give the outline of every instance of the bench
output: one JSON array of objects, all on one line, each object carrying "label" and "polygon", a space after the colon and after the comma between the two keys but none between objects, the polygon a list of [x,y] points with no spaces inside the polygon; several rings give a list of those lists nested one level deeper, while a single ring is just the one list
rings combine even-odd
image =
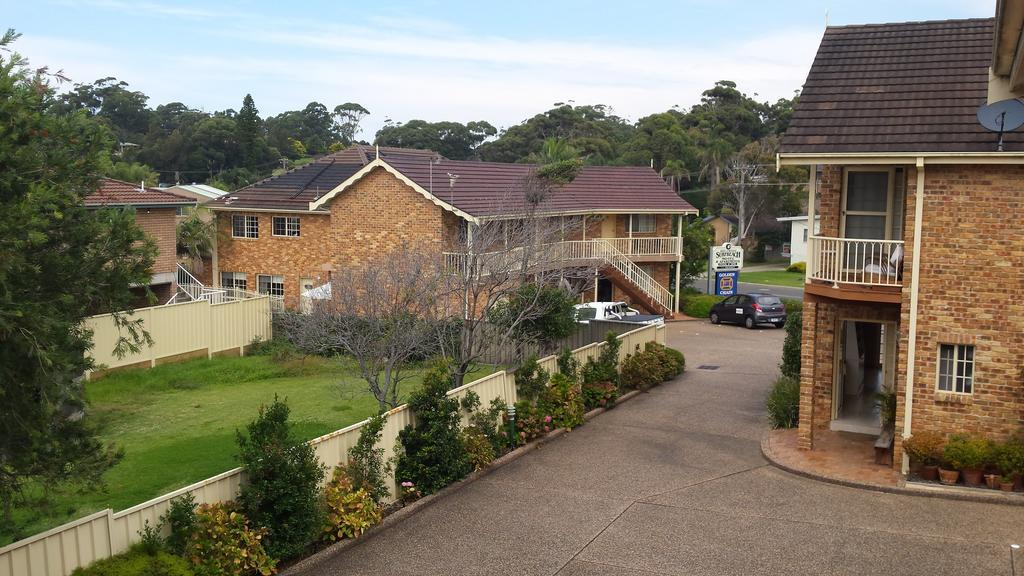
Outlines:
[{"label": "bench", "polygon": [[892,450],[894,439],[894,431],[890,430],[884,430],[878,437],[874,445],[875,455],[875,463],[882,465],[892,465]]}]

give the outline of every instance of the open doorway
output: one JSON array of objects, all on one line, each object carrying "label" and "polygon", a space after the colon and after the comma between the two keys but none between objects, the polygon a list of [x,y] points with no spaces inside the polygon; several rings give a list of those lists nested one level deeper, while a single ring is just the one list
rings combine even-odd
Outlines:
[{"label": "open doorway", "polygon": [[881,432],[881,420],[876,396],[882,390],[891,388],[895,355],[896,333],[894,324],[854,320],[841,320],[837,328],[835,374],[831,430],[877,435]]}]

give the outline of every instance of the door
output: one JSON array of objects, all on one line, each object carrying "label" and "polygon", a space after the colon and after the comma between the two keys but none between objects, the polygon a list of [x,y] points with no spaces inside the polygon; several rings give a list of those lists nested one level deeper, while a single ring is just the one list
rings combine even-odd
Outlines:
[{"label": "door", "polygon": [[843,409],[845,394],[844,385],[846,379],[847,371],[846,352],[847,354],[847,322],[839,319],[838,326],[834,357],[834,383],[832,399],[832,420],[838,419]]},{"label": "door", "polygon": [[597,301],[605,302],[612,301],[613,292],[611,279],[601,278],[598,280],[597,291]]},{"label": "door", "polygon": [[738,317],[737,310],[743,311],[739,306],[739,296],[730,296],[722,302],[722,305],[720,309],[720,320],[731,322],[735,322],[738,321]]},{"label": "door", "polygon": [[[892,231],[890,220],[892,212],[892,196],[894,176],[892,170],[878,170],[847,169],[841,217],[841,237],[850,239],[887,240]],[[862,244],[851,243],[847,245],[844,268],[848,270],[863,270],[867,264],[877,264],[878,251],[869,250]]]},{"label": "door", "polygon": [[315,287],[313,279],[309,278],[301,278],[299,282],[300,306],[300,312],[307,314],[311,312],[312,304],[312,299],[305,294]]}]

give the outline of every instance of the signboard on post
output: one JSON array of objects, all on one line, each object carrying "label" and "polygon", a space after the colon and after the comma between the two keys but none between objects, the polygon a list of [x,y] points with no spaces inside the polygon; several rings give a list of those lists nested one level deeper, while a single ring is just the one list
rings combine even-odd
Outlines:
[{"label": "signboard on post", "polygon": [[732,245],[731,243],[726,243],[720,246],[712,246],[710,258],[711,268],[716,271],[723,270],[741,270],[743,262],[743,251],[742,247]]},{"label": "signboard on post", "polygon": [[722,296],[728,296],[735,295],[737,291],[739,279],[739,272],[734,270],[732,271],[715,271],[715,295]]}]

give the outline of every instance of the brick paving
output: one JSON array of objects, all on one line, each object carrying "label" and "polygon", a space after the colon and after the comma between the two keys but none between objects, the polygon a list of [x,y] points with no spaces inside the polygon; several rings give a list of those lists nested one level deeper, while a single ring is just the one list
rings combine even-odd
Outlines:
[{"label": "brick paving", "polygon": [[789,469],[808,474],[846,482],[884,486],[899,486],[901,477],[891,466],[875,464],[874,437],[833,431],[815,431],[815,450],[803,450],[798,447],[798,434],[796,429],[771,431],[762,445],[768,458]]}]

